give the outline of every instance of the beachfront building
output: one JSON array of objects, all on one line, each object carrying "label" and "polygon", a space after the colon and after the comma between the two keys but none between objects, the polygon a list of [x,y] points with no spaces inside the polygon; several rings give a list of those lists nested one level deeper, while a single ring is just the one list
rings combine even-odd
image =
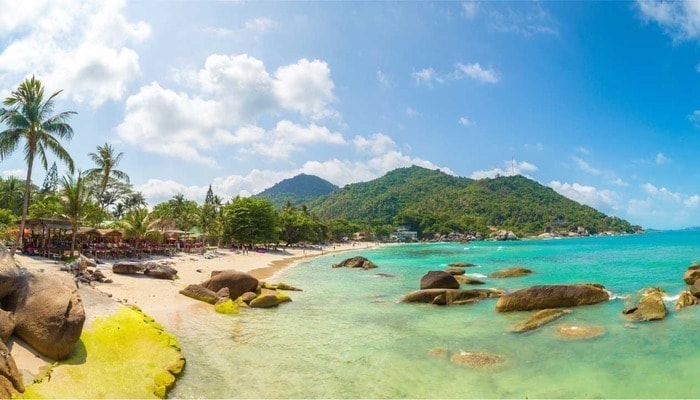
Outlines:
[{"label": "beachfront building", "polygon": [[397,226],[396,231],[389,235],[392,241],[403,242],[408,242],[417,241],[417,237],[418,235],[416,231],[411,231],[409,226]]}]

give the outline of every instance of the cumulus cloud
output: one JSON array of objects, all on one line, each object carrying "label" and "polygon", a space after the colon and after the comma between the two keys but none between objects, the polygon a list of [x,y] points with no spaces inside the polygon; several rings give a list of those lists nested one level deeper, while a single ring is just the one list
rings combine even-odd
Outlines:
[{"label": "cumulus cloud", "polygon": [[593,186],[583,185],[576,183],[571,184],[564,182],[556,181],[552,181],[547,185],[557,192],[569,198],[582,204],[585,204],[597,209],[607,209],[618,210],[620,207],[620,198],[618,194],[612,191],[603,189],[599,189]]},{"label": "cumulus cloud", "polygon": [[27,171],[24,169],[16,169],[12,170],[3,170],[2,172],[2,176],[7,177],[14,177],[18,178],[25,179]]},{"label": "cumulus cloud", "polygon": [[418,86],[423,85],[430,86],[434,82],[442,83],[444,80],[444,78],[440,77],[432,67],[428,67],[416,72],[415,70],[412,74],[412,76]]},{"label": "cumulus cloud", "polygon": [[471,0],[473,1],[466,1],[462,2],[462,12],[465,18],[469,19],[473,19],[478,14],[479,8],[479,3],[476,1]]},{"label": "cumulus cloud", "polygon": [[127,84],[138,76],[140,72],[138,53],[128,45],[146,40],[151,34],[150,26],[143,21],[129,22],[123,14],[124,1],[89,1],[67,0],[59,2],[27,2],[22,4],[12,1],[1,1],[0,32],[9,39],[0,55],[0,77],[7,81],[18,82],[29,74],[35,74],[50,88],[64,88],[67,95],[77,102],[87,102],[95,108],[109,100],[120,100],[126,91]]},{"label": "cumulus cloud", "polygon": [[685,206],[690,208],[694,208],[698,207],[699,204],[700,206],[700,195],[693,195],[688,197],[688,198],[684,200],[684,204]]},{"label": "cumulus cloud", "polygon": [[358,151],[368,151],[374,154],[382,154],[394,149],[396,144],[392,138],[382,133],[376,133],[367,138],[360,136],[356,136],[353,142]]},{"label": "cumulus cloud", "polygon": [[688,119],[694,123],[696,127],[700,128],[700,110],[695,110],[692,114],[688,116]]},{"label": "cumulus cloud", "polygon": [[650,195],[661,198],[672,200],[676,202],[680,203],[682,198],[681,193],[673,192],[664,187],[658,188],[651,183],[647,183],[641,186],[641,188]]},{"label": "cumulus cloud", "polygon": [[501,176],[526,175],[527,172],[536,172],[538,169],[535,165],[525,161],[517,162],[514,160],[509,161],[504,161],[505,169],[497,168],[489,170],[482,170],[473,172],[470,177],[473,179],[493,178],[497,176]]},{"label": "cumulus cloud", "polygon": [[336,99],[333,93],[334,84],[330,77],[330,70],[324,61],[302,59],[293,64],[280,67],[272,76],[261,61],[248,55],[213,55],[207,58],[201,70],[178,71],[174,78],[184,86],[191,88],[191,92],[176,92],[155,82],[143,87],[127,99],[124,119],[116,131],[124,142],[140,146],[144,150],[215,167],[215,161],[206,154],[214,142],[226,145],[244,144],[236,150],[241,153],[264,155],[269,158],[286,159],[293,153],[302,150],[303,145],[315,143],[345,144],[342,135],[314,122],[304,126],[282,119],[272,128],[259,127],[255,123],[260,117],[277,115],[284,112],[293,112],[302,117],[316,121],[324,116],[329,117],[336,113],[328,105]]},{"label": "cumulus cloud", "polygon": [[693,0],[666,1],[652,0],[638,0],[637,5],[643,17],[646,21],[656,22],[663,28],[665,32],[675,40],[695,40],[700,39],[700,3]]},{"label": "cumulus cloud", "polygon": [[462,74],[467,77],[477,81],[481,83],[497,83],[500,79],[498,73],[494,70],[490,68],[486,69],[482,67],[479,63],[467,64],[457,63],[457,70]]}]

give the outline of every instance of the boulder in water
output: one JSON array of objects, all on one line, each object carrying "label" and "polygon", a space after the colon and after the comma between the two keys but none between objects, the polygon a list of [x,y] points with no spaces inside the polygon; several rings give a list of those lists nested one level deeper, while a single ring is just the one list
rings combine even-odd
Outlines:
[{"label": "boulder in water", "polygon": [[466,271],[465,270],[463,267],[449,267],[444,270],[444,271],[449,274],[455,276],[464,275]]},{"label": "boulder in water", "polygon": [[472,263],[466,262],[454,262],[448,264],[448,267],[454,267],[463,268],[472,267],[476,267],[477,265]]},{"label": "boulder in water", "polygon": [[503,278],[518,277],[528,275],[534,272],[532,270],[521,267],[513,267],[501,270],[488,274],[489,278]]},{"label": "boulder in water", "polygon": [[679,310],[688,306],[696,305],[698,304],[698,300],[691,292],[686,290],[686,291],[681,292],[676,303],[674,309]]},{"label": "boulder in water", "polygon": [[458,290],[459,289],[425,289],[408,293],[402,300],[402,302],[416,303],[424,303],[442,305],[456,305],[467,304],[490,298],[496,298],[502,295],[501,291],[486,289]]},{"label": "boulder in water", "polygon": [[281,302],[277,295],[273,294],[263,294],[250,301],[249,306],[252,308],[269,308],[278,306]]},{"label": "boulder in water", "polygon": [[572,307],[584,305],[594,304],[609,300],[609,294],[598,285],[582,284],[575,284],[571,285],[544,285],[534,286],[514,292],[510,294],[504,295],[499,299],[496,305],[496,310],[500,312],[509,311],[526,311],[553,308]]},{"label": "boulder in water", "polygon": [[512,332],[523,332],[533,330],[539,328],[539,327],[557,319],[563,315],[571,313],[571,310],[561,309],[545,309],[536,312],[530,316],[527,320],[520,323],[513,327]]},{"label": "boulder in water", "polygon": [[258,287],[258,281],[256,278],[249,274],[235,270],[226,270],[224,271],[217,271],[213,272],[210,278],[201,284],[203,286],[215,292],[216,292],[225,287],[229,288],[230,298],[235,299],[246,292],[256,292]]},{"label": "boulder in water", "polygon": [[446,272],[442,271],[430,271],[421,278],[420,283],[420,290],[429,289],[458,289],[460,285],[457,281],[454,276]]},{"label": "boulder in water", "polygon": [[455,276],[455,278],[460,284],[479,285],[486,283],[482,281],[465,275],[458,275],[460,276]]},{"label": "boulder in water", "polygon": [[689,267],[688,267],[684,274],[683,278],[686,284],[691,285],[693,285],[699,278],[700,280],[700,265],[693,265]]},{"label": "boulder in water", "polygon": [[346,259],[337,264],[333,264],[332,267],[335,268],[345,267],[350,268],[355,268],[368,269],[377,268],[377,265],[367,259],[367,258],[360,256],[350,258]]},{"label": "boulder in water", "polygon": [[657,291],[654,291],[643,296],[637,305],[622,312],[639,321],[662,320],[668,313],[663,300],[661,292]]}]

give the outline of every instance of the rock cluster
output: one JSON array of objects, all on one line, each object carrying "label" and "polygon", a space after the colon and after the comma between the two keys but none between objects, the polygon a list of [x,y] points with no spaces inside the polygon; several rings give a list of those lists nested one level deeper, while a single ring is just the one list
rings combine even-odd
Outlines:
[{"label": "rock cluster", "polygon": [[63,360],[71,354],[79,339],[85,320],[85,312],[76,287],[70,279],[62,279],[59,275],[31,274],[24,270],[19,269],[5,247],[0,244],[0,302],[2,306],[0,313],[0,384],[0,398],[11,398],[13,393],[24,392],[24,387],[20,373],[4,342],[13,334],[24,341],[40,354],[53,360]]},{"label": "rock cluster", "polygon": [[142,274],[153,278],[160,279],[174,280],[177,276],[178,271],[165,262],[157,262],[149,261],[145,262],[123,261],[113,263],[112,270],[114,274],[124,274],[129,275]]},{"label": "rock cluster", "polygon": [[497,230],[499,231],[494,232],[489,235],[489,239],[500,241],[518,240],[517,234],[516,236],[512,231],[502,230]]},{"label": "rock cluster", "polygon": [[184,295],[214,305],[217,312],[226,313],[237,313],[239,307],[262,308],[268,308],[277,306],[283,303],[293,301],[281,290],[294,291],[302,290],[285,283],[270,284],[265,282],[259,282],[256,278],[249,274],[235,270],[226,270],[224,271],[212,271],[210,278],[199,284],[190,284],[179,292]]},{"label": "rock cluster", "polygon": [[348,267],[346,268],[360,268],[365,270],[370,269],[377,268],[377,265],[370,261],[366,258],[361,256],[358,256],[350,258],[344,260],[339,263],[332,265],[333,268]]},{"label": "rock cluster", "polygon": [[658,288],[650,288],[644,290],[645,294],[642,296],[637,305],[623,310],[623,314],[625,314],[637,321],[645,321],[660,320],[666,317],[668,312],[665,306],[663,299],[664,292]]}]

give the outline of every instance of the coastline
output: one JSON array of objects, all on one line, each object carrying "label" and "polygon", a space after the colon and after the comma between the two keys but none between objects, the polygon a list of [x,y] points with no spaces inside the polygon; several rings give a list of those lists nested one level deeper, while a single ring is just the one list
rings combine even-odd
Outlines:
[{"label": "coastline", "polygon": [[[215,312],[212,306],[197,300],[182,295],[178,292],[188,285],[200,283],[209,278],[212,271],[233,269],[250,274],[260,281],[274,281],[284,271],[297,265],[301,262],[332,253],[336,254],[349,251],[370,249],[378,246],[373,243],[361,243],[360,245],[348,244],[338,245],[328,248],[316,248],[312,249],[292,248],[276,252],[251,252],[247,254],[218,249],[214,258],[206,258],[201,255],[179,253],[172,257],[157,257],[150,260],[165,260],[178,270],[178,279],[173,281],[157,279],[139,275],[119,275],[112,272],[112,262],[106,262],[98,265],[96,269],[102,272],[107,279],[112,279],[112,283],[79,284],[79,291],[86,315],[85,329],[89,328],[95,318],[111,315],[125,305],[137,306],[147,315],[153,318],[167,331],[177,336],[182,315]],[[52,361],[39,355],[19,339],[12,337],[7,344],[18,367],[22,373],[25,384],[31,384],[34,379],[42,377],[51,366]],[[72,274],[59,270],[64,263],[39,257],[31,257],[17,254],[14,258],[18,265],[33,273],[43,273],[59,275],[63,279],[72,280]]]}]

